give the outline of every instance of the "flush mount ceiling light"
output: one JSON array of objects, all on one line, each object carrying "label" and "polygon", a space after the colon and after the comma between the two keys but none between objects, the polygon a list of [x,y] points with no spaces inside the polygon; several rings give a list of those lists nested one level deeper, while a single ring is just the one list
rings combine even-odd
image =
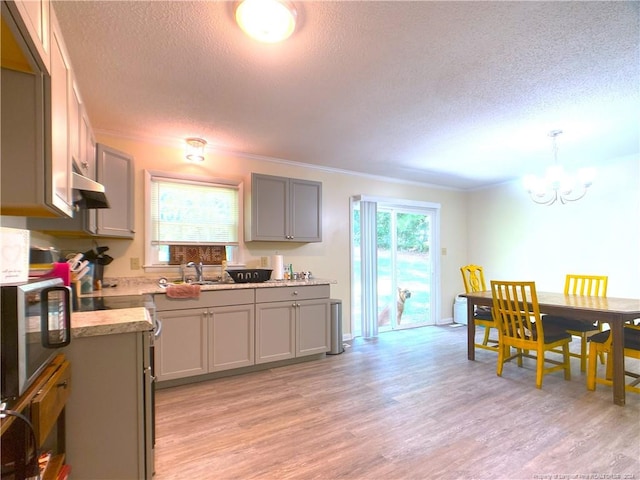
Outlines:
[{"label": "flush mount ceiling light", "polygon": [[538,204],[551,205],[558,201],[563,204],[581,199],[585,196],[588,188],[592,185],[595,174],[595,169],[591,168],[583,168],[578,170],[577,174],[573,175],[566,173],[563,168],[558,162],[557,154],[558,150],[557,143],[557,136],[563,133],[562,130],[552,130],[548,135],[552,138],[552,142],[554,158],[554,164],[546,169],[545,176],[541,178],[534,175],[527,175],[523,181],[525,187],[530,195],[532,200]]},{"label": "flush mount ceiling light", "polygon": [[186,141],[186,156],[187,160],[195,163],[199,163],[204,161],[204,148],[207,143],[204,139],[198,138],[187,138]]},{"label": "flush mount ceiling light", "polygon": [[266,43],[276,43],[289,38],[295,29],[297,13],[295,8],[289,2],[277,0],[241,0],[236,7],[235,16],[236,20],[241,29],[249,36],[259,41]]}]

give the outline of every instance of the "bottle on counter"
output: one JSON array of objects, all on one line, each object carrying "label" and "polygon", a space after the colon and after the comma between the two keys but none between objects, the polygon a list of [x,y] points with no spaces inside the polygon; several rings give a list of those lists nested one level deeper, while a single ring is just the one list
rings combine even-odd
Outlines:
[{"label": "bottle on counter", "polygon": [[221,270],[220,281],[225,282],[229,281],[232,279],[227,271],[226,272],[228,264],[227,260],[223,260],[221,263]]}]

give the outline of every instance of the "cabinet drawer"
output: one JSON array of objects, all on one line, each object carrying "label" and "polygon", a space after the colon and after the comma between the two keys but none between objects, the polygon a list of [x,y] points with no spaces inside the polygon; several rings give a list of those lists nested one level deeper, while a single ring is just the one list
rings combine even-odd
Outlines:
[{"label": "cabinet drawer", "polygon": [[32,400],[32,421],[39,444],[42,444],[47,437],[66,403],[71,391],[71,370],[69,361],[64,361],[60,368],[56,371],[42,389]]},{"label": "cabinet drawer", "polygon": [[330,294],[330,285],[315,285],[311,286],[260,288],[256,289],[256,303],[261,303],[282,301],[295,300],[302,300],[322,298],[329,298]]},{"label": "cabinet drawer", "polygon": [[161,311],[178,310],[194,308],[204,308],[235,305],[250,304],[254,303],[255,299],[254,289],[235,289],[211,291],[202,291],[199,299],[172,299],[163,294],[154,295],[154,299],[157,311]]}]

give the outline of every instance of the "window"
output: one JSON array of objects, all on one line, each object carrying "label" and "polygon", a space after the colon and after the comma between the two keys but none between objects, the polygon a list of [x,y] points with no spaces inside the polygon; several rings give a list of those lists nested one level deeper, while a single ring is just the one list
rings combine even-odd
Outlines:
[{"label": "window", "polygon": [[202,178],[181,176],[174,174],[153,173],[146,171],[147,206],[146,227],[147,231],[146,242],[146,265],[169,265],[169,245],[214,245],[225,246],[227,259],[231,263],[237,260],[240,231],[240,187],[236,184],[230,184],[225,181]]}]

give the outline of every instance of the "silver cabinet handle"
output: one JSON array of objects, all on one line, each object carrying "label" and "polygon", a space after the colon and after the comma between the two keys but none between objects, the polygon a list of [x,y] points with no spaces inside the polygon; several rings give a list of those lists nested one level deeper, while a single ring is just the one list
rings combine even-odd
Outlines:
[{"label": "silver cabinet handle", "polygon": [[156,316],[155,320],[154,337],[158,338],[160,335],[162,331],[162,321],[158,318]]}]

